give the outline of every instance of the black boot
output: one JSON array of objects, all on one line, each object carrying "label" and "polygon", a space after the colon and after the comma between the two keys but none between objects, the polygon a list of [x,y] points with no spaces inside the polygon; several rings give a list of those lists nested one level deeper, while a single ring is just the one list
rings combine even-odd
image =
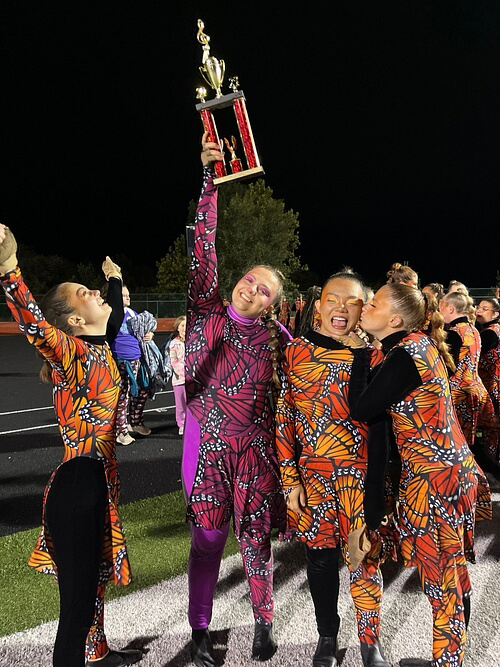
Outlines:
[{"label": "black boot", "polygon": [[379,642],[373,644],[361,643],[361,654],[363,662],[364,667],[391,667],[390,663],[386,661],[383,655],[381,647]]},{"label": "black boot", "polygon": [[196,667],[215,667],[215,661],[213,653],[213,647],[208,629],[192,630],[191,653],[191,658]]},{"label": "black boot", "polygon": [[142,650],[126,649],[121,651],[113,650],[109,650],[108,654],[103,658],[97,661],[86,660],[86,667],[124,667],[135,664],[143,658],[143,654]]},{"label": "black boot", "polygon": [[312,667],[337,667],[338,663],[336,657],[336,637],[327,637],[319,636],[318,643],[313,659]]},{"label": "black boot", "polygon": [[269,660],[276,652],[277,646],[272,635],[272,624],[259,623],[256,621],[252,649],[252,660],[263,661]]}]

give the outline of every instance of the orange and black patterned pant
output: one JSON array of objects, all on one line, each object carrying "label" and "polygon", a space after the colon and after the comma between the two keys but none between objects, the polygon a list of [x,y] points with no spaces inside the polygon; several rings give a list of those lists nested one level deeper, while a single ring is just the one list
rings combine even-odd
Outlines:
[{"label": "orange and black patterned pant", "polygon": [[465,558],[474,559],[474,529],[479,471],[471,455],[463,463],[421,473],[418,468],[413,468],[403,461],[403,470],[400,489],[399,524],[402,536],[401,551],[407,566],[416,566],[419,572],[422,588],[432,607],[433,621],[433,667],[458,666],[462,665],[466,636],[464,601],[470,595],[471,587]]},{"label": "orange and black patterned pant", "polygon": [[470,583],[466,565],[458,565],[453,562],[445,562],[445,557],[435,564],[439,567],[442,577],[440,586],[437,586],[434,577],[430,577],[423,562],[417,565],[422,587],[432,607],[433,623],[433,667],[441,667],[448,665],[455,667],[462,665],[466,636],[466,626],[464,608],[464,599],[470,595]]},{"label": "orange and black patterned pant", "polygon": [[[320,636],[337,637],[340,622],[340,618],[337,611],[339,588],[339,566],[340,548],[313,549],[306,546],[307,566],[307,573],[310,590],[314,605],[318,632]],[[363,643],[372,644],[378,642],[380,630],[379,624],[382,593],[382,578],[378,565],[362,563],[355,572],[350,571],[350,582],[351,594],[355,608],[358,627],[359,640]]]},{"label": "orange and black patterned pant", "polygon": [[92,661],[105,657],[109,650],[104,630],[104,601],[106,586],[109,579],[109,563],[103,563],[101,568],[95,603],[94,618],[87,637],[85,651],[86,659]]}]

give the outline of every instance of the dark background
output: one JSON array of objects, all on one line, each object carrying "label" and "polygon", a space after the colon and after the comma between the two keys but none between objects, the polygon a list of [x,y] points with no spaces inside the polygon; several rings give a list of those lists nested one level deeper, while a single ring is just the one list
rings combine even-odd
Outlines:
[{"label": "dark background", "polygon": [[227,76],[237,74],[246,97],[257,145],[266,173],[266,181],[289,208],[299,212],[302,260],[323,277],[347,262],[373,281],[380,280],[393,261],[407,261],[419,272],[422,281],[459,279],[471,286],[494,285],[498,265],[500,69],[500,2],[357,1],[322,3],[249,2],[73,2],[32,2],[5,0],[1,5],[4,129],[2,219],[14,229],[20,239],[40,252],[63,255],[77,261],[101,261],[103,254],[127,253],[141,265],[152,265],[184,229],[188,201],[197,196],[200,184],[198,148],[202,125],[194,109],[196,88],[200,83],[201,47],[196,40],[197,18],[203,18],[213,54],[226,60]]}]

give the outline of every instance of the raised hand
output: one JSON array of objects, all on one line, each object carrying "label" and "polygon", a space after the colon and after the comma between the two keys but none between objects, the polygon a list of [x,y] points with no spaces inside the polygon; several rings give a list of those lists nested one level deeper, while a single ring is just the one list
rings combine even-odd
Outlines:
[{"label": "raised hand", "polygon": [[17,264],[17,243],[14,236],[10,230],[6,225],[0,224],[0,276],[16,268]]},{"label": "raised hand", "polygon": [[121,269],[118,265],[113,262],[109,256],[106,256],[106,258],[102,264],[102,270],[104,274],[107,281],[112,277],[122,279]]},{"label": "raised hand", "polygon": [[201,159],[203,166],[208,166],[212,164],[217,161],[224,161],[223,153],[220,145],[214,142],[209,142],[208,140],[209,132],[204,132],[202,139],[202,146]]}]

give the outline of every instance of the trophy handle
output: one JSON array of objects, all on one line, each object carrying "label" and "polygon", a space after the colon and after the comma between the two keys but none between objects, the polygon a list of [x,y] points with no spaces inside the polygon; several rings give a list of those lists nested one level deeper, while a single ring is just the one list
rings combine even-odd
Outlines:
[{"label": "trophy handle", "polygon": [[199,70],[203,78],[210,88],[212,88],[213,87],[211,82],[207,75],[205,67],[201,66],[200,65]]},{"label": "trophy handle", "polygon": [[221,84],[223,80],[225,75],[225,61],[221,59],[219,62],[221,69]]}]

